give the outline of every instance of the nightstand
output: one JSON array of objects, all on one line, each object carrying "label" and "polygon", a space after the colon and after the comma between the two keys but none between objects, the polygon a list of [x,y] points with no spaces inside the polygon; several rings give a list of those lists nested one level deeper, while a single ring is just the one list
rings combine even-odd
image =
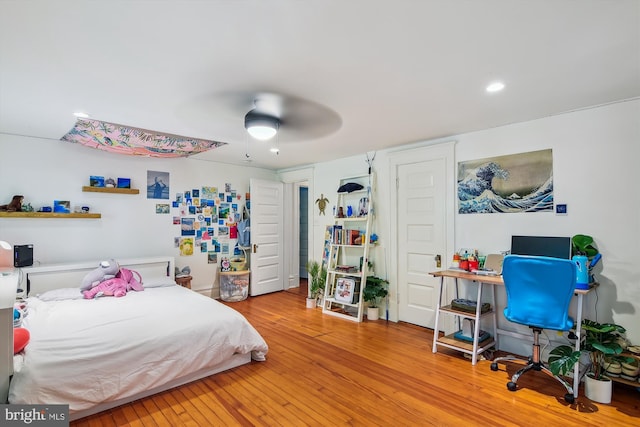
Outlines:
[{"label": "nightstand", "polygon": [[175,280],[178,285],[191,289],[191,283],[192,277],[190,276],[186,276],[182,277],[176,277]]}]

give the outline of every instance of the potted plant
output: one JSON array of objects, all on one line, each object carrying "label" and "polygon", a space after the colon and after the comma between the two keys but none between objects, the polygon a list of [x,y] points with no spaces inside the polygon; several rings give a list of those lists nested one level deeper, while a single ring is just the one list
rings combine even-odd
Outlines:
[{"label": "potted plant", "polygon": [[306,264],[306,269],[308,273],[308,294],[306,303],[308,308],[313,308],[318,306],[324,290],[327,272],[325,267],[316,261],[308,260]]},{"label": "potted plant", "polygon": [[378,306],[380,299],[385,297],[389,294],[385,286],[389,283],[387,280],[379,278],[375,276],[368,276],[366,280],[366,286],[364,287],[363,296],[364,301],[368,303],[367,314],[367,320],[377,320],[379,316],[379,310]]},{"label": "potted plant", "polygon": [[[588,319],[583,319],[582,326],[584,340],[581,345],[581,350],[589,353],[590,363],[589,370],[585,377],[585,395],[590,399],[602,403],[610,403],[612,390],[611,380],[605,375],[608,364],[615,360],[632,361],[628,357],[619,356],[623,350],[619,339],[626,331],[624,327],[611,323],[602,324]],[[562,345],[551,350],[549,358],[549,369],[556,375],[565,375],[572,370],[580,358],[582,351],[574,351],[574,347],[567,345]]]}]

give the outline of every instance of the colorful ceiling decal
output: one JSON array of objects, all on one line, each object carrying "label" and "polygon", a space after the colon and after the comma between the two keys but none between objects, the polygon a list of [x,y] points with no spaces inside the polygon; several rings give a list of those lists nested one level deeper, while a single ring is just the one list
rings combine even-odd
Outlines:
[{"label": "colorful ceiling decal", "polygon": [[169,134],[160,133],[143,129],[95,120],[81,118],[77,120],[75,126],[60,140],[76,143],[110,152],[131,155],[158,157],[185,157],[200,153],[227,144],[222,142],[192,138]]}]

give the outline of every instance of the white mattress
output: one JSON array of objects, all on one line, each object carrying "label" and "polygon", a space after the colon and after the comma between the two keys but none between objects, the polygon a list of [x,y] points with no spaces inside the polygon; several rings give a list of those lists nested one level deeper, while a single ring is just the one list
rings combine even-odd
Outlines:
[{"label": "white mattress", "polygon": [[268,349],[267,344],[251,324],[238,312],[214,300],[179,286],[148,288],[141,292],[130,292],[122,298],[104,297],[93,300],[83,299],[45,302],[37,298],[28,298],[28,313],[23,325],[31,332],[31,339],[24,352],[22,359],[16,358],[9,394],[9,402],[17,404],[69,404],[71,413],[86,410],[99,404],[129,397],[188,375],[193,372],[222,364],[236,353],[250,353],[254,360],[264,360]]}]

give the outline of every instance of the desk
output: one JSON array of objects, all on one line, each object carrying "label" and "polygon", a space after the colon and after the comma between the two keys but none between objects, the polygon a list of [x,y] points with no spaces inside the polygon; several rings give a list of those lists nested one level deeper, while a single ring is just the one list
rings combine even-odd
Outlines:
[{"label": "desk", "polygon": [[[428,273],[435,277],[440,277],[440,291],[437,304],[434,330],[433,353],[437,352],[438,345],[461,351],[472,355],[472,365],[476,364],[478,355],[492,346],[498,347],[498,334],[513,336],[529,340],[530,336],[497,328],[495,293],[495,285],[504,286],[503,276],[491,276],[479,275],[460,270],[444,270]],[[446,277],[455,279],[455,297],[458,298],[458,278],[478,283],[476,313],[466,313],[451,309],[451,307],[442,305],[444,282]],[[456,316],[474,319],[475,325],[473,339],[469,344],[455,339],[450,335],[440,338],[438,331],[439,319],[441,312],[450,313]],[[576,329],[575,333],[577,338],[575,346],[576,350],[580,350],[583,301],[584,296],[593,290],[598,285],[594,285],[588,289],[576,289],[574,294],[578,298],[577,302]],[[480,328],[480,319],[485,316],[491,316],[493,324],[493,337],[479,343],[478,339]],[[486,313],[481,313],[482,293],[484,285],[492,286],[492,309]],[[579,364],[574,366],[574,379],[573,384],[574,396],[578,398],[578,387],[580,379]]]}]

